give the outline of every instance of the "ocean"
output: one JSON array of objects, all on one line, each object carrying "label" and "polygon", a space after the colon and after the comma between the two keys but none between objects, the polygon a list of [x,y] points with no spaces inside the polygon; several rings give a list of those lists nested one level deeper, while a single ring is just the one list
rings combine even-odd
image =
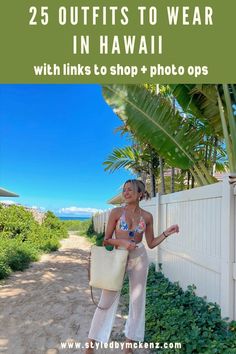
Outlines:
[{"label": "ocean", "polygon": [[90,217],[73,217],[65,216],[67,217],[62,216],[64,217],[58,217],[59,219],[64,221],[69,220],[79,220],[84,221],[90,219]]}]

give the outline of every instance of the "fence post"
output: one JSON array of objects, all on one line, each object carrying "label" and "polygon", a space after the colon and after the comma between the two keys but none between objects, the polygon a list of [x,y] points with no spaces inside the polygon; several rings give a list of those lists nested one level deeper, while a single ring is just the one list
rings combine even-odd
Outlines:
[{"label": "fence post", "polygon": [[103,229],[103,213],[101,213],[100,216],[100,228],[99,232],[102,233]]},{"label": "fence post", "polygon": [[221,270],[220,291],[220,295],[221,317],[229,317],[232,321],[234,314],[234,288],[233,273],[234,251],[234,201],[233,186],[228,182],[230,181],[229,176],[232,174],[227,174],[223,177],[222,190],[221,219]]},{"label": "fence post", "polygon": [[[155,217],[154,222],[155,220],[154,229],[154,236],[156,237],[160,235],[161,234],[160,227],[160,222],[161,218],[160,211],[161,210],[160,205],[160,197],[161,197],[160,193],[157,193],[155,199]],[[156,271],[159,271],[158,267],[158,263],[159,263],[161,258],[161,254],[160,253],[161,251],[158,245],[156,248],[156,262],[155,267]]]}]

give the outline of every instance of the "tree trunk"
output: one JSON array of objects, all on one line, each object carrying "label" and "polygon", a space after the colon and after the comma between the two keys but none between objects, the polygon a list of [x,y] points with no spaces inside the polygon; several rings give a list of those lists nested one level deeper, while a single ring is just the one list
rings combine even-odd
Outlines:
[{"label": "tree trunk", "polygon": [[151,180],[152,178],[152,182],[150,183],[152,183],[153,195],[151,196],[155,197],[156,195],[156,185],[155,176],[152,172]]},{"label": "tree trunk", "polygon": [[151,162],[149,165],[150,185],[151,193],[151,197],[155,197],[156,195],[155,177],[153,173],[153,168]]},{"label": "tree trunk", "polygon": [[191,184],[191,188],[194,188],[194,176],[192,174]]},{"label": "tree trunk", "polygon": [[214,142],[213,160],[212,163],[212,175],[213,177],[216,171],[216,168],[217,154],[218,141],[218,137],[215,137]]},{"label": "tree trunk", "polygon": [[159,158],[160,166],[160,170],[161,186],[161,194],[165,194],[166,193],[165,182],[164,175],[163,160],[160,156]]},{"label": "tree trunk", "polygon": [[141,172],[140,176],[143,183],[146,185],[147,175],[147,173],[145,172]]},{"label": "tree trunk", "polygon": [[181,168],[180,175],[180,189],[183,190],[184,190],[184,186],[185,174],[186,176],[185,170],[184,172]]},{"label": "tree trunk", "polygon": [[173,166],[171,169],[171,193],[174,193],[175,191],[175,169]]},{"label": "tree trunk", "polygon": [[187,171],[187,189],[189,189],[190,183],[190,171]]},{"label": "tree trunk", "polygon": [[231,84],[230,86],[232,91],[233,97],[233,103],[236,103],[236,86],[235,88],[236,85],[235,84]]},{"label": "tree trunk", "polygon": [[205,165],[207,169],[208,167],[208,144],[209,142],[207,137],[206,140],[205,145],[206,143],[205,148]]}]

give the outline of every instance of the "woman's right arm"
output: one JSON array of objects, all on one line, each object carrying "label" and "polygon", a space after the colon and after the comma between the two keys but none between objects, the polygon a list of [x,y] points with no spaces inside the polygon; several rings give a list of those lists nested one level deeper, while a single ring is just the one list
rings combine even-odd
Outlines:
[{"label": "woman's right arm", "polygon": [[118,247],[118,244],[114,244],[113,241],[120,241],[118,240],[113,240],[112,237],[113,234],[116,226],[117,218],[117,208],[115,208],[111,210],[108,220],[108,223],[106,228],[105,235],[103,242],[103,246],[112,245],[117,245]]},{"label": "woman's right arm", "polygon": [[111,245],[114,246],[118,247],[121,246],[126,248],[129,250],[130,250],[136,247],[135,246],[127,240],[117,239],[112,239],[112,236],[114,232],[118,218],[117,212],[117,208],[113,208],[115,209],[112,209],[109,216],[108,223],[106,229],[105,236],[103,242],[103,246]]}]

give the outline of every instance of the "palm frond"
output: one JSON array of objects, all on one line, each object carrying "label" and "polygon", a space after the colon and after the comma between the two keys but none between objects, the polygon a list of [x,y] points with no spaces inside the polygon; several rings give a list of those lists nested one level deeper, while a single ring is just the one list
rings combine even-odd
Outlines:
[{"label": "palm frond", "polygon": [[108,156],[107,160],[103,162],[103,165],[105,165],[105,171],[109,171],[112,173],[116,170],[123,168],[131,170],[139,173],[143,171],[149,172],[148,171],[148,166],[145,166],[145,156],[147,159],[147,156],[143,155],[136,149],[132,147],[128,146],[129,147],[122,148],[118,148],[114,149],[110,155]]},{"label": "palm frond", "polygon": [[196,164],[196,157],[194,153],[195,148],[202,138],[202,131],[197,129],[187,124],[183,117],[177,111],[175,112],[169,101],[160,95],[153,94],[145,89],[143,86],[135,85],[103,85],[103,95],[107,103],[113,108],[114,112],[134,130],[140,141],[148,141],[161,156],[165,158],[166,162],[172,166],[187,169]]},{"label": "palm frond", "polygon": [[187,114],[193,114],[195,118],[201,121],[205,127],[205,131],[207,135],[214,135],[223,136],[222,132],[221,121],[217,99],[217,94],[214,85],[204,85],[200,84],[192,85],[177,84],[175,85],[170,85],[173,93],[179,103],[183,109]]}]

